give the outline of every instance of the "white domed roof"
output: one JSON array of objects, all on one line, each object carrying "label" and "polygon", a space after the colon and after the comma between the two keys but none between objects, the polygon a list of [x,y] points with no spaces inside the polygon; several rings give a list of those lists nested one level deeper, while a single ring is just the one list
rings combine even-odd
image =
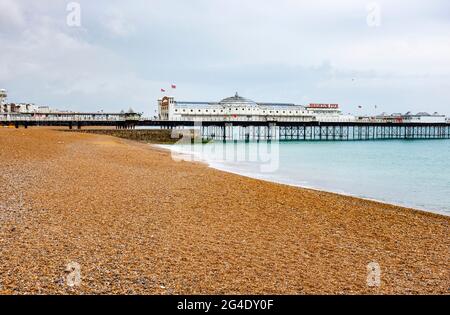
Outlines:
[{"label": "white domed roof", "polygon": [[258,106],[258,104],[257,103],[253,101],[240,96],[239,96],[237,92],[236,92],[235,96],[226,98],[220,101],[219,104],[223,105],[224,106],[246,106],[251,107]]}]

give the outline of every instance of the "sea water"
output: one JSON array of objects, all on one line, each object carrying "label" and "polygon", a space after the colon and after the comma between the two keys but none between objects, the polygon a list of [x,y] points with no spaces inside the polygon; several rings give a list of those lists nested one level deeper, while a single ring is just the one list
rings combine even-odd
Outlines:
[{"label": "sea water", "polygon": [[206,162],[212,167],[222,170],[269,181],[345,194],[434,212],[450,216],[450,140],[437,140],[385,140],[363,141],[331,141],[249,142],[214,142],[206,144],[177,144],[163,147],[171,149],[175,159],[192,159]]}]

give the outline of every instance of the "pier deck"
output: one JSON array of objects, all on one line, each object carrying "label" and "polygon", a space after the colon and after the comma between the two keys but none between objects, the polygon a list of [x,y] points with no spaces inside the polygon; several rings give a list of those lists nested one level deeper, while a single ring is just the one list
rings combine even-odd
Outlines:
[{"label": "pier deck", "polygon": [[85,120],[61,120],[53,119],[49,120],[37,119],[17,120],[0,120],[0,125],[18,128],[22,126],[26,128],[30,126],[65,126],[71,129],[92,126],[108,126],[120,129],[133,129],[141,127],[158,127],[162,129],[180,129],[193,127],[201,130],[202,139],[229,140],[336,140],[364,140],[387,139],[450,139],[450,123],[398,123],[358,121],[354,122],[329,122],[307,121],[303,122],[273,121],[174,121],[142,119],[138,120],[97,120],[93,119]]},{"label": "pier deck", "polygon": [[450,138],[450,124],[442,123],[391,123],[369,122],[283,122],[259,124],[255,124],[247,123],[217,124],[203,123],[201,127],[202,131],[202,137],[208,139],[237,140],[280,140],[284,141],[291,140],[365,140],[388,139],[446,139]]}]

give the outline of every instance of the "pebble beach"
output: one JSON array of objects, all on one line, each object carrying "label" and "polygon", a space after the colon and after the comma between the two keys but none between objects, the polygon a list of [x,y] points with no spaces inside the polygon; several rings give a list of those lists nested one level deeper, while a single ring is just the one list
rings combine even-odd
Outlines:
[{"label": "pebble beach", "polygon": [[[450,217],[341,195],[266,182],[212,169],[203,164],[172,160],[170,153],[149,144],[98,134],[67,132],[46,128],[11,129],[0,127],[0,294],[448,294],[450,285]],[[380,267],[380,284],[368,286],[368,265],[374,263]],[[67,265],[79,264],[81,283],[69,286]]]}]

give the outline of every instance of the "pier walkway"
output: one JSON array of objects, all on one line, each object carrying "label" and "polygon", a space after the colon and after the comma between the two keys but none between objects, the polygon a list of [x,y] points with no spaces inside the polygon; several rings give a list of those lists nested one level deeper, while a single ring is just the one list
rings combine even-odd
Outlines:
[{"label": "pier walkway", "polygon": [[13,119],[0,118],[0,126],[7,126],[15,128],[33,126],[65,126],[71,129],[76,128],[102,126],[109,126],[118,129],[134,129],[142,127],[152,127],[162,129],[176,129],[195,128],[201,130],[202,138],[228,141],[233,140],[319,140],[364,140],[387,139],[450,139],[450,123],[401,123],[360,121],[350,122],[329,122],[307,121],[303,122],[283,121],[189,121],[172,121],[130,118],[126,116],[110,115],[92,115],[84,117],[65,117],[61,120],[54,116],[50,119],[41,118]]}]

